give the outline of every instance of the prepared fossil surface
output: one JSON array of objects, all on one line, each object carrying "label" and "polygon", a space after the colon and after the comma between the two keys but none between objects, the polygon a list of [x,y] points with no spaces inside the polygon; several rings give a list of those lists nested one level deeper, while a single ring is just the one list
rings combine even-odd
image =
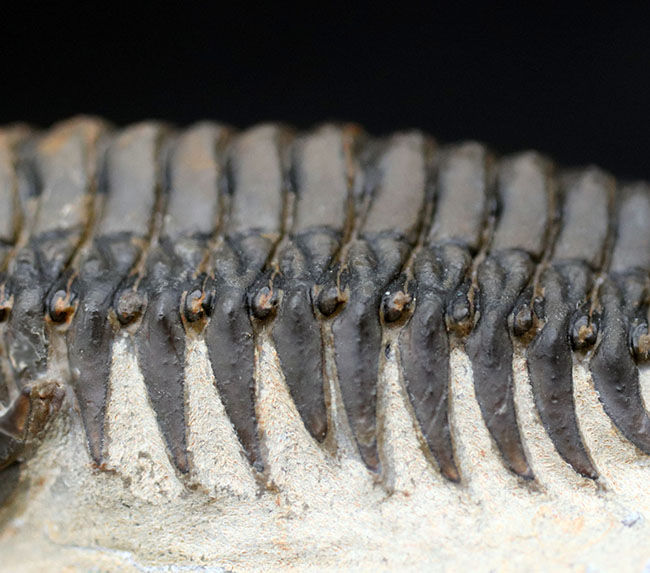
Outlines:
[{"label": "prepared fossil surface", "polygon": [[[46,561],[114,569],[190,564],[266,570],[280,567],[461,567],[486,554],[485,568],[499,568],[536,535],[541,547],[518,566],[539,566],[540,555],[563,565],[611,564],[613,546],[636,546],[648,533],[641,513],[650,510],[650,421],[643,402],[642,366],[650,354],[650,185],[622,184],[598,168],[558,171],[550,160],[532,151],[499,158],[478,142],[439,146],[432,138],[415,131],[374,139],[354,125],[325,125],[304,134],[274,123],[239,132],[208,122],[181,131],[153,121],[118,130],[97,119],[79,117],[40,133],[18,125],[0,130],[0,481],[0,547],[8,548],[10,567],[17,567],[31,542],[44,553],[23,566],[37,570]],[[638,567],[650,558],[650,548],[638,547],[624,565]],[[567,527],[578,540],[551,556]],[[579,540],[604,536],[595,551]],[[340,519],[341,532],[324,532]]]}]

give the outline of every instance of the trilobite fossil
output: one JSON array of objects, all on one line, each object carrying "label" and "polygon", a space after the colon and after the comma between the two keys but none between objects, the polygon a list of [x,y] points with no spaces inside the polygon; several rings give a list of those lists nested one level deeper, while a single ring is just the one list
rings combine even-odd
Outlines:
[{"label": "trilobite fossil", "polygon": [[[152,121],[118,130],[95,118],[77,118],[41,132],[18,126],[0,130],[0,362],[0,463],[5,511],[31,497],[30,474],[39,475],[47,458],[84,474],[82,490],[121,499],[179,499],[207,515],[202,503],[225,497],[247,504],[278,495],[291,513],[319,506],[318,487],[355,489],[332,469],[355,465],[353,475],[371,488],[349,502],[381,506],[377,491],[396,499],[415,467],[425,478],[451,498],[474,495],[466,434],[458,429],[471,418],[497,453],[509,487],[536,503],[551,490],[547,474],[561,468],[563,479],[597,500],[609,486],[626,504],[604,465],[593,427],[580,419],[575,376],[584,376],[598,400],[589,410],[626,451],[640,468],[650,462],[650,420],[644,406],[640,373],[649,353],[650,185],[620,182],[596,167],[563,171],[535,151],[499,157],[477,142],[442,146],[417,130],[375,139],[355,125],[327,124],[305,133],[274,123],[239,132],[209,121],[183,130]],[[209,562],[252,568],[221,547]],[[469,378],[471,396],[453,390],[456,379]],[[552,444],[551,462],[539,456],[540,439]],[[206,551],[205,546],[179,559],[190,563]],[[421,462],[400,458],[408,449],[410,443]],[[309,474],[320,486],[307,485]]]}]

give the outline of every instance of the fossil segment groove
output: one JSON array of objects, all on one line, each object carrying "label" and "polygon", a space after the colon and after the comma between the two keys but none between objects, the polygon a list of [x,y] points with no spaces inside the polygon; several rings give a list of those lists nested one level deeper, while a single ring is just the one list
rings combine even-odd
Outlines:
[{"label": "fossil segment groove", "polygon": [[449,414],[451,348],[461,345],[471,362],[475,395],[486,427],[507,468],[522,478],[535,479],[520,430],[515,399],[513,362],[515,345],[523,345],[532,394],[540,419],[558,454],[580,475],[597,480],[599,472],[582,437],[574,399],[573,368],[577,362],[588,364],[604,410],[623,435],[643,452],[650,453],[650,421],[641,396],[638,365],[648,359],[648,273],[650,269],[650,188],[644,184],[621,184],[595,167],[564,172],[533,151],[500,158],[476,142],[442,146],[418,131],[374,139],[354,125],[326,125],[305,134],[271,123],[240,132],[208,122],[181,131],[152,121],[117,131],[99,120],[80,117],[40,133],[21,126],[0,131],[0,251],[2,267],[0,465],[11,465],[31,440],[29,419],[45,415],[39,401],[58,403],[60,390],[71,387],[82,419],[92,460],[101,468],[106,450],[106,409],[115,343],[133,349],[166,450],[180,476],[192,471],[188,447],[187,358],[205,345],[218,396],[255,475],[263,476],[267,466],[256,413],[256,361],[271,343],[290,396],[307,432],[324,450],[336,450],[336,440],[328,439],[332,414],[331,378],[334,374],[354,448],[368,469],[381,475],[376,390],[385,355],[397,356],[413,422],[444,478],[462,483]]},{"label": "fossil segment groove", "polygon": [[0,551],[9,570],[41,570],[78,564],[79,569],[142,570],[161,565],[251,570],[320,569],[471,569],[491,569],[514,567],[533,569],[543,560],[582,567],[643,566],[650,522],[650,419],[649,415],[650,185],[619,181],[599,168],[563,169],[535,151],[500,156],[479,142],[443,144],[416,130],[375,138],[353,124],[325,124],[304,132],[273,122],[240,131],[211,121],[184,128],[149,121],[119,129],[99,119],[79,117],[41,131],[20,125],[0,128]]}]

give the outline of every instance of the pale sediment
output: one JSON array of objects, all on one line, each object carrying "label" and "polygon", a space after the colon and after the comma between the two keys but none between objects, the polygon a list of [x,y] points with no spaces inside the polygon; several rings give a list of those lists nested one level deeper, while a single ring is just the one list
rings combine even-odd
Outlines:
[{"label": "pale sediment", "polygon": [[[119,458],[110,444],[125,437],[125,426],[107,425],[110,472],[94,468],[87,453],[82,428],[73,410],[54,423],[38,453],[26,463],[21,483],[1,511],[3,566],[5,571],[39,571],[45,566],[86,570],[125,571],[206,570],[333,570],[342,568],[356,570],[442,570],[473,567],[478,570],[547,570],[555,568],[582,570],[639,570],[648,562],[648,461],[621,438],[605,414],[593,415],[597,398],[584,373],[576,371],[576,399],[583,435],[602,476],[598,482],[577,476],[554,451],[538,418],[524,415],[518,417],[538,483],[523,481],[507,471],[491,441],[474,396],[470,364],[461,349],[452,350],[451,420],[462,480],[460,486],[445,480],[430,462],[414,424],[394,354],[389,353],[381,365],[378,405],[382,474],[374,477],[357,457],[341,457],[321,447],[300,425],[269,342],[263,340],[258,350],[265,354],[256,371],[258,410],[267,475],[254,484],[246,474],[235,474],[239,452],[211,472],[192,471],[184,478],[169,463],[161,435],[132,437]],[[131,432],[151,430],[153,411],[145,399],[111,402],[108,416],[132,421]],[[188,417],[188,435],[200,435],[229,423],[219,404],[212,409],[217,419]],[[516,401],[519,412],[529,405],[531,397],[518,391]],[[123,372],[124,380],[138,381],[137,363],[128,362],[132,372]],[[189,377],[189,384],[202,385],[199,377]]]},{"label": "pale sediment", "polygon": [[563,172],[534,152],[499,158],[478,143],[442,146],[417,131],[374,140],[355,126],[327,125],[302,135],[272,123],[239,133],[208,122],[182,131],[151,122],[116,131],[98,120],[79,118],[44,133],[0,129],[0,487],[0,569],[4,571],[79,570],[123,571],[240,570],[639,570],[650,565],[647,517],[650,513],[650,417],[647,412],[650,279],[650,186],[621,184],[597,168]]}]

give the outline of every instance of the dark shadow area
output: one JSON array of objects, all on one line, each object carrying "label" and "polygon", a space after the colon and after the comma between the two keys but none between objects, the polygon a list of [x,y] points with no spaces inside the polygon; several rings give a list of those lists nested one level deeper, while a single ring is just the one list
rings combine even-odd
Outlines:
[{"label": "dark shadow area", "polygon": [[357,4],[329,9],[327,3],[306,3],[298,11],[273,4],[246,12],[233,3],[184,3],[170,13],[159,6],[138,14],[112,3],[78,9],[73,16],[61,14],[57,8],[28,2],[20,5],[20,14],[4,14],[0,39],[1,65],[0,124],[23,119],[43,126],[78,112],[101,114],[120,124],[156,116],[183,125],[206,117],[241,126],[275,118],[304,127],[329,119],[355,120],[375,134],[416,126],[430,132],[443,141],[477,138],[504,152],[533,147],[550,154],[563,164],[596,163],[623,177],[650,177],[647,146],[650,139],[650,30],[648,9],[625,6],[563,8],[555,12],[518,7],[496,8],[490,3],[481,8],[431,3],[425,8]]},{"label": "dark shadow area", "polygon": [[0,471],[0,507],[5,503],[14,492],[18,484],[20,476],[20,464],[16,463]]}]

